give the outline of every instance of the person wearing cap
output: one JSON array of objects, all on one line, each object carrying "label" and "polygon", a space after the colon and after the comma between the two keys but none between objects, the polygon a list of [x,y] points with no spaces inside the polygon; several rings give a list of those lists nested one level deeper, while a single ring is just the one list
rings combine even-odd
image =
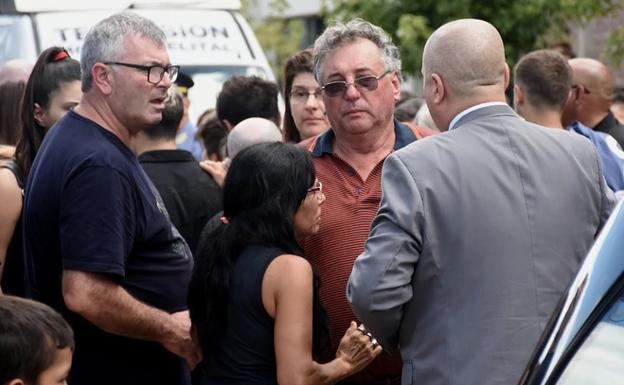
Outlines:
[{"label": "person wearing cap", "polygon": [[197,126],[190,120],[189,113],[190,101],[188,97],[188,90],[194,86],[194,80],[187,74],[180,72],[175,82],[179,93],[182,95],[184,107],[184,114],[180,123],[179,130],[176,139],[176,144],[179,149],[191,152],[196,160],[201,160],[204,149],[202,143],[197,137]]}]

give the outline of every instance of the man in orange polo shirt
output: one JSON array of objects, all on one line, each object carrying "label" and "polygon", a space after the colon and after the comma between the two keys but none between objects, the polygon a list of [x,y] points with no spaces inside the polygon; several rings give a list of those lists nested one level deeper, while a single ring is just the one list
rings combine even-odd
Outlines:
[{"label": "man in orange polo shirt", "polygon": [[[337,24],[327,28],[314,44],[314,70],[317,81],[322,85],[324,102],[331,129],[320,135],[301,143],[312,152],[318,179],[322,182],[326,198],[320,231],[306,240],[304,246],[305,253],[317,270],[321,278],[320,297],[329,315],[332,339],[332,352],[354,317],[345,295],[347,281],[356,257],[362,252],[381,198],[381,171],[384,160],[392,152],[416,140],[414,133],[407,127],[394,120],[394,106],[400,97],[401,63],[398,50],[386,33],[380,28],[360,19],[355,19],[346,24]],[[401,362],[398,353],[381,355],[366,370],[344,382],[351,384],[400,384]],[[334,353],[328,353],[327,359]]]}]

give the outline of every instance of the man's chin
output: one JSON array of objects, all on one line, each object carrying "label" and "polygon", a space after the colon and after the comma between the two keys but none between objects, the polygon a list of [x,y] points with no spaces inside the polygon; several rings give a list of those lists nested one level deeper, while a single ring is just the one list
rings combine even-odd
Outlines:
[{"label": "man's chin", "polygon": [[161,122],[162,118],[162,113],[155,113],[148,116],[139,117],[141,118],[135,120],[132,131],[131,129],[133,135],[140,131],[153,126]]},{"label": "man's chin", "polygon": [[150,126],[155,125],[161,122],[162,120],[162,110],[156,110],[154,113],[150,114],[150,115],[147,120],[147,125]]},{"label": "man's chin", "polygon": [[342,126],[344,131],[353,134],[364,133],[368,132],[374,128],[374,124],[368,120],[364,119],[353,119],[345,122]]}]

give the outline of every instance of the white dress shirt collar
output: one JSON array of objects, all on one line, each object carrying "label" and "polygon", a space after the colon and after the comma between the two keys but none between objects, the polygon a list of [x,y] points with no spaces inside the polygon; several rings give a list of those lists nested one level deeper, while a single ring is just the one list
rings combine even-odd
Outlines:
[{"label": "white dress shirt collar", "polygon": [[488,102],[475,105],[464,110],[455,116],[452,120],[449,125],[449,131],[455,128],[455,126],[461,118],[470,113],[479,109],[495,105],[502,105],[507,106],[507,104],[503,102],[495,101],[497,102]]}]

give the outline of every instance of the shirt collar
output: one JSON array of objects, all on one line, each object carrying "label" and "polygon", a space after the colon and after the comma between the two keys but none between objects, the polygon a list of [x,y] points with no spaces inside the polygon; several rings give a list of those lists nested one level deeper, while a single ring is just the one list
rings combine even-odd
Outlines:
[{"label": "shirt collar", "polygon": [[450,123],[448,129],[449,131],[455,128],[456,124],[460,121],[459,120],[468,114],[479,109],[480,109],[491,106],[498,105],[502,105],[507,106],[507,104],[503,102],[499,102],[498,101],[494,102],[488,102],[475,105],[464,110],[455,116]]},{"label": "shirt collar", "polygon": [[191,153],[185,150],[176,149],[174,150],[157,150],[149,151],[145,152],[138,156],[139,162],[144,163],[159,163],[163,162],[167,163],[172,162],[197,162]]},{"label": "shirt collar", "polygon": [[[405,125],[399,122],[395,118],[394,122],[395,130],[395,140],[394,151],[398,150],[417,140],[415,135],[411,129]],[[333,143],[335,139],[335,132],[331,128],[319,136],[312,152],[313,157],[319,157],[325,154],[333,154]]]},{"label": "shirt collar", "polygon": [[605,117],[594,127],[592,128],[596,131],[609,133],[609,135],[613,128],[617,127],[619,124],[617,120],[611,111],[609,111]]},{"label": "shirt collar", "polygon": [[569,131],[573,131],[580,134],[585,135],[583,136],[589,137],[589,136],[592,131],[592,129],[578,121],[574,121],[568,128]]}]

